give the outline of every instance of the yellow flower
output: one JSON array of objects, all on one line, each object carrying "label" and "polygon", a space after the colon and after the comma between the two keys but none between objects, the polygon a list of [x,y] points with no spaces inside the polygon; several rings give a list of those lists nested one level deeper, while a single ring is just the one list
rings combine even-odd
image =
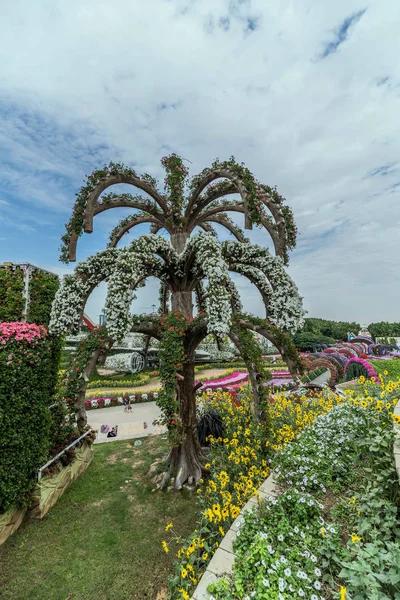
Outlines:
[{"label": "yellow flower", "polygon": [[212,509],[215,514],[218,515],[220,512],[220,505],[218,504],[214,504]]},{"label": "yellow flower", "polygon": [[165,531],[167,532],[173,527],[173,523],[171,522],[166,526]]},{"label": "yellow flower", "polygon": [[182,588],[178,591],[182,594],[182,596],[183,600],[189,600],[190,598],[189,594]]},{"label": "yellow flower", "polygon": [[388,375],[388,371],[386,370],[385,369],[383,373],[385,374],[383,375]]},{"label": "yellow flower", "polygon": [[203,561],[206,561],[208,557],[208,553],[206,552],[204,553],[203,553],[202,557],[201,557]]},{"label": "yellow flower", "polygon": [[346,600],[346,587],[341,586],[340,591],[340,600]]},{"label": "yellow flower", "polygon": [[162,546],[165,552],[168,553],[169,551],[169,549],[167,543],[164,541],[162,541]]},{"label": "yellow flower", "polygon": [[326,533],[326,529],[323,527],[321,527],[321,534],[324,539]]},{"label": "yellow flower", "polygon": [[187,576],[187,574],[188,574],[186,569],[184,568],[182,568],[181,571],[181,575],[184,580]]},{"label": "yellow flower", "polygon": [[357,542],[361,541],[361,538],[357,535],[354,533],[352,533],[352,535],[351,539],[353,544]]}]

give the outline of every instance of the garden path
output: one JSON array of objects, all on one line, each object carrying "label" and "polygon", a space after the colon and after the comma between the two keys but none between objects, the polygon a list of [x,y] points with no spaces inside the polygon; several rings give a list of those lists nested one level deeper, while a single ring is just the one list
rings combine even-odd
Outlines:
[{"label": "garden path", "polygon": [[[166,432],[166,428],[153,425],[153,421],[161,416],[161,412],[154,401],[145,403],[139,403],[132,405],[132,412],[124,412],[124,406],[121,405],[109,408],[92,410],[87,412],[89,425],[98,431],[97,438],[95,443],[99,443],[117,441],[123,439],[130,439],[139,438],[151,435],[158,435]],[[100,427],[106,424],[111,427],[118,424],[118,435],[114,438],[107,438],[105,434],[100,433]],[[144,423],[148,426],[145,428]]]},{"label": "garden path", "polygon": [[328,380],[330,376],[330,372],[328,371],[326,371],[320,375],[315,379],[311,382],[314,384],[318,384],[320,385],[326,383],[327,383]]}]

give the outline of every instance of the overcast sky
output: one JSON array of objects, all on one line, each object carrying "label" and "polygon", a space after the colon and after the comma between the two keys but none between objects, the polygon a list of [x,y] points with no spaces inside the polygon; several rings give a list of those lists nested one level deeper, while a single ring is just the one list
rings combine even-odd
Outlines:
[{"label": "overcast sky", "polygon": [[[30,262],[61,274],[72,270],[58,263],[59,241],[84,175],[112,159],[163,178],[159,160],[166,153],[175,152],[190,160],[191,175],[209,165],[214,158],[227,159],[233,154],[263,182],[277,186],[293,210],[300,233],[297,249],[292,253],[289,271],[299,288],[309,315],[365,323],[378,320],[400,320],[399,250],[400,246],[400,8],[397,0],[293,0],[289,2],[256,0],[53,0],[0,0],[0,261]],[[105,247],[109,231],[127,211],[116,209],[96,217],[94,234],[79,239],[78,261]],[[240,280],[246,308],[259,314],[262,305],[257,292]],[[148,310],[158,298],[152,283],[135,302],[139,313]],[[97,319],[106,293],[102,287],[88,305],[88,314]],[[266,235],[257,230],[252,237],[259,243],[269,243]]]}]

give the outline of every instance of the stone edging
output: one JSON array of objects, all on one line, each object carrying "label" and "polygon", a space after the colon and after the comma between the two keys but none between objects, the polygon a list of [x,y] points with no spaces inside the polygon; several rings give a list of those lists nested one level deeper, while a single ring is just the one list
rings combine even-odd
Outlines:
[{"label": "stone edging", "polygon": [[260,487],[255,495],[254,494],[242,509],[239,515],[233,523],[223,539],[219,547],[214,554],[193,595],[191,600],[210,600],[211,594],[206,590],[209,584],[217,581],[222,575],[231,573],[233,565],[236,555],[233,550],[233,542],[236,538],[240,523],[245,511],[251,510],[258,502],[258,496],[265,501],[268,497],[277,495],[276,482],[271,474]]},{"label": "stone edging", "polygon": [[[240,522],[246,510],[251,510],[258,502],[257,496],[260,495],[261,499],[266,499],[270,496],[277,496],[276,483],[272,473],[243,508],[241,512],[224,537],[219,547],[212,558],[195,591],[191,600],[209,600],[211,595],[207,590],[208,585],[217,581],[224,575],[232,572],[233,565],[236,555],[233,550],[233,542],[237,536],[237,532],[240,527]],[[400,484],[400,425],[395,424],[393,425],[396,436],[393,448],[395,464]],[[393,411],[395,415],[400,417],[400,399]]]},{"label": "stone edging", "polygon": [[[396,468],[400,484],[400,426],[394,423],[393,427],[396,435],[393,448]],[[400,399],[399,401],[394,409],[394,415],[400,417]]]}]

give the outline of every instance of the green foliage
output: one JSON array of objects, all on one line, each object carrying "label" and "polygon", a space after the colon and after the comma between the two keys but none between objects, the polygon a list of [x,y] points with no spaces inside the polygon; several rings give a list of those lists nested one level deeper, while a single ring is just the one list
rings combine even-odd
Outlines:
[{"label": "green foliage", "polygon": [[94,379],[90,380],[87,385],[87,389],[106,388],[120,387],[118,388],[127,387],[137,387],[145,385],[150,381],[152,375],[141,372],[142,373],[138,373],[132,374],[132,376],[128,378],[127,377],[116,379],[106,379],[108,378]]},{"label": "green foliage", "polygon": [[400,322],[387,322],[381,321],[383,322],[379,322],[371,323],[368,327],[368,329],[374,338],[379,337],[389,337],[396,336],[396,337],[400,336]]},{"label": "green foliage", "polygon": [[332,338],[336,341],[341,340],[347,341],[348,335],[349,332],[358,333],[361,327],[359,323],[353,322],[337,322],[335,321],[317,318],[306,318],[302,331],[303,332],[318,334]]},{"label": "green foliage", "polygon": [[396,381],[400,378],[400,359],[392,359],[388,360],[368,360],[368,361],[374,369],[378,375],[388,375],[389,379]]},{"label": "green foliage", "polygon": [[336,340],[332,338],[318,333],[302,332],[300,333],[296,333],[293,337],[293,341],[296,347],[301,351],[312,351],[315,344],[333,344]]},{"label": "green foliage", "polygon": [[163,387],[158,394],[157,405],[161,408],[163,415],[162,419],[160,423],[170,426],[172,420],[179,424],[179,405],[176,392],[178,373],[181,369],[185,360],[184,343],[185,331],[188,325],[189,319],[179,312],[173,312],[161,315],[161,319],[160,324],[163,330],[163,334],[160,341],[159,350],[159,372]]},{"label": "green foliage", "polygon": [[72,355],[69,367],[64,380],[64,388],[62,391],[62,395],[69,407],[70,413],[70,422],[74,421],[75,405],[78,395],[84,383],[83,373],[92,354],[96,349],[100,348],[100,353],[105,351],[109,340],[107,330],[105,326],[101,326],[92,330],[79,344],[76,353]]},{"label": "green foliage", "polygon": [[13,269],[9,267],[0,267],[0,322],[12,322],[21,320],[23,313],[25,301],[23,297],[24,281],[24,272],[19,268]]},{"label": "green foliage", "polygon": [[353,544],[348,546],[346,554],[341,564],[342,568],[339,575],[346,583],[351,598],[358,600],[368,597],[375,600],[394,599],[400,597],[400,575],[399,571],[400,557],[400,520],[398,514],[398,478],[394,463],[392,451],[394,437],[391,420],[387,418],[387,414],[383,412],[380,419],[381,423],[374,427],[369,427],[369,435],[360,442],[360,448],[364,456],[363,470],[366,476],[361,491],[354,497],[357,514],[355,521],[355,529],[362,539],[362,545],[358,547]]},{"label": "green foliage", "polygon": [[29,283],[29,301],[27,318],[27,322],[43,325],[47,327],[49,323],[52,304],[53,301],[60,284],[58,276],[37,269],[34,273]]},{"label": "green foliage", "polygon": [[185,179],[188,174],[188,170],[185,166],[182,159],[175,154],[171,154],[162,158],[161,163],[166,172],[165,183],[166,190],[169,196],[172,221],[178,226],[182,224],[182,212],[184,196],[184,187]]},{"label": "green foliage", "polygon": [[275,325],[264,319],[256,317],[250,314],[244,314],[236,313],[232,315],[232,323],[234,324],[241,318],[245,319],[257,327],[262,328],[271,335],[271,341],[273,340],[274,345],[283,349],[286,353],[286,357],[293,361],[294,364],[299,373],[303,373],[304,369],[301,359],[291,338],[288,334],[280,329]]},{"label": "green foliage", "polygon": [[0,460],[0,514],[15,505],[26,505],[35,484],[35,475],[37,470],[47,459],[50,442],[49,438],[51,422],[49,407],[54,389],[54,371],[52,361],[54,341],[45,337],[32,344],[25,340],[18,341],[14,338],[10,338],[5,345],[0,346],[0,429],[1,433]]},{"label": "green foliage", "polygon": [[[29,297],[28,312],[26,316],[26,321],[47,327],[49,323],[52,303],[59,286],[59,276],[44,272],[40,269],[36,269],[33,273],[29,281]],[[24,316],[25,299],[23,295],[24,287],[24,277],[25,271],[18,267],[14,268],[8,267],[0,267],[0,322],[13,322],[20,321]]]}]

